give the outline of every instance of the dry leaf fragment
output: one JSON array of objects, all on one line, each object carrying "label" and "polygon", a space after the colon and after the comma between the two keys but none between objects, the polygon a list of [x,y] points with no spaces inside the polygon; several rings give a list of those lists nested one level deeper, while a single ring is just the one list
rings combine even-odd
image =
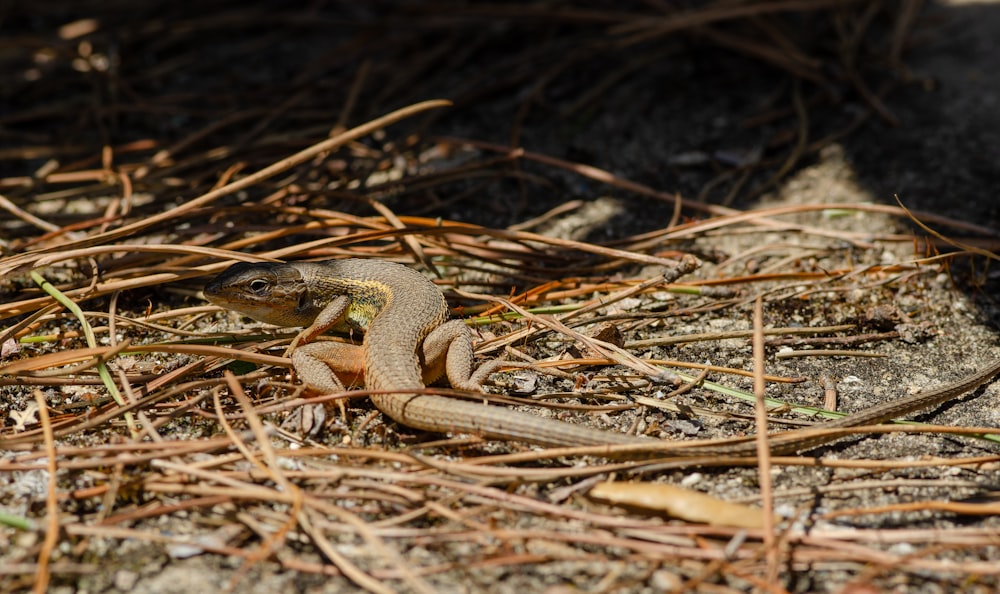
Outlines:
[{"label": "dry leaf fragment", "polygon": [[604,482],[593,487],[588,495],[593,498],[617,505],[625,505],[664,512],[668,516],[687,521],[705,523],[711,525],[744,528],[762,528],[764,518],[760,509],[724,501],[703,493],[671,485],[636,482]]},{"label": "dry leaf fragment", "polygon": [[21,350],[20,344],[13,338],[9,338],[0,345],[0,360],[5,360],[12,357],[20,352]]},{"label": "dry leaf fragment", "polygon": [[284,430],[301,435],[306,438],[315,438],[319,436],[326,422],[326,410],[322,404],[316,404],[314,405],[305,405],[297,408],[281,423],[280,427]]},{"label": "dry leaf fragment", "polygon": [[[621,331],[615,324],[609,322],[605,322],[586,332],[587,336],[616,346],[620,348],[624,348],[625,338]],[[590,348],[585,344],[575,342],[569,347],[568,351],[574,358],[594,358],[601,359],[605,358],[603,354]]]},{"label": "dry leaf fragment", "polygon": [[29,401],[23,411],[11,410],[8,417],[15,423],[14,428],[15,432],[25,431],[28,424],[33,425],[39,423],[36,415],[38,411],[38,404],[34,401]]}]

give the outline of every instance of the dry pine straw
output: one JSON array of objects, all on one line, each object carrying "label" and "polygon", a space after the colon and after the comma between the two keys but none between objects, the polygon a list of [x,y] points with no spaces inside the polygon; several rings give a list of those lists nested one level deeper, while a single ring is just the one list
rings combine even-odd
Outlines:
[{"label": "dry pine straw", "polygon": [[[864,543],[896,539],[892,530],[809,532],[682,525],[626,516],[606,507],[553,504],[509,492],[504,485],[536,481],[555,484],[570,479],[578,483],[573,493],[586,491],[592,478],[612,473],[640,478],[645,461],[562,467],[551,463],[586,450],[536,451],[453,461],[439,455],[313,444],[261,420],[258,411],[285,411],[305,401],[283,402],[280,379],[287,360],[255,351],[255,343],[238,336],[232,348],[165,340],[140,346],[123,343],[74,349],[71,334],[53,335],[66,343],[48,354],[33,355],[7,364],[3,371],[34,393],[39,419],[20,432],[5,428],[3,473],[46,468],[64,482],[49,481],[46,539],[30,553],[38,560],[47,560],[59,534],[72,538],[104,536],[179,545],[190,540],[144,528],[140,521],[197,510],[206,515],[219,506],[243,510],[244,528],[258,534],[260,541],[245,548],[199,541],[200,549],[241,557],[251,564],[269,556],[286,538],[309,539],[331,565],[293,558],[285,562],[288,569],[343,575],[372,591],[385,591],[384,580],[401,580],[416,590],[429,591],[425,576],[454,569],[453,563],[415,568],[401,557],[398,546],[448,547],[457,542],[472,543],[484,532],[502,541],[546,541],[619,548],[633,560],[656,565],[668,559],[714,563],[713,570],[753,582],[776,567],[778,546],[792,545],[779,561],[814,565],[834,561],[877,562],[899,571],[954,571],[953,561],[931,557],[903,557],[874,549]],[[921,269],[917,264],[812,275],[800,272],[734,277],[711,285],[728,287],[722,300],[696,280],[661,284],[626,278],[612,283],[565,279],[502,301],[534,323],[493,347],[530,343],[553,326],[536,312],[575,299],[569,312],[555,310],[551,320],[573,322],[595,306],[665,290],[694,295],[683,307],[702,312],[734,307],[749,294],[766,296],[771,305],[815,290],[836,290],[840,282],[852,287],[859,277],[900,279]],[[108,403],[61,411],[46,404],[41,388],[86,379],[99,361],[120,359],[123,351],[196,356],[164,373],[133,375],[119,366],[117,379],[128,394],[126,405]],[[220,270],[227,263],[210,261],[232,252],[180,244],[129,248],[146,267],[130,262],[120,273],[110,266],[88,295],[105,295]],[[495,238],[476,244],[478,260],[500,267],[537,250],[533,234],[439,223],[446,232],[409,235],[419,242],[423,257],[439,262],[445,255],[459,263],[473,236]],[[119,328],[139,333],[173,334],[170,324],[206,314],[207,307],[159,311],[152,317],[89,312],[88,320],[115,320]],[[818,461],[807,457],[785,457],[770,462],[852,468],[881,468],[996,463],[996,457],[908,462],[865,460]],[[905,511],[992,514],[994,504],[927,502],[870,509],[841,509],[828,517]],[[359,537],[385,565],[365,566],[338,553],[328,539],[338,533]],[[612,350],[610,359],[563,360],[563,366],[623,363],[640,379],[662,371],[624,350]],[[80,262],[115,251],[115,246],[69,247],[37,257],[33,263]],[[664,263],[662,258],[571,242],[547,240],[548,244],[606,258]],[[210,438],[175,435],[173,424],[189,415],[214,422],[225,434]],[[271,374],[256,370],[242,379],[210,373],[232,358],[273,366]],[[492,568],[538,562],[531,555],[501,554],[470,561]],[[284,252],[280,257],[321,256],[325,244],[350,245],[350,234]],[[243,395],[242,384],[272,376],[280,381],[255,404]],[[393,227],[386,219],[371,218],[357,224],[354,236],[366,240]],[[3,316],[49,308],[46,298],[32,297],[6,304]],[[495,521],[512,513],[538,516],[542,527],[511,529]],[[907,542],[949,548],[934,530],[906,530]],[[950,536],[964,547],[987,546],[986,531],[966,529]],[[55,530],[60,508],[70,503],[93,510]],[[25,338],[50,325],[61,315],[50,311],[17,331]],[[766,229],[774,219],[766,212],[724,216]],[[994,574],[992,564],[967,561],[956,566],[969,573]],[[598,531],[589,536],[559,528],[559,522],[573,520]],[[66,472],[87,472],[89,486],[66,484]],[[462,440],[438,442],[439,452],[461,453]],[[458,500],[474,506],[476,515],[457,514],[453,507]],[[136,506],[128,502],[139,492],[158,506]],[[733,552],[724,546],[738,534],[749,540]],[[324,224],[349,220],[338,213],[327,213]],[[643,320],[626,316],[615,322],[624,328]],[[711,335],[669,338],[682,341],[719,339]],[[183,330],[184,337],[211,337],[197,331]],[[871,481],[858,488],[879,489],[885,484]],[[93,328],[100,336],[109,336],[110,326]],[[293,447],[275,451],[272,439]],[[568,270],[574,263],[549,256]],[[679,467],[708,462],[672,461]],[[35,372],[59,368],[61,373],[43,375]],[[700,227],[725,228],[718,220]],[[664,230],[662,237],[691,230]],[[527,462],[541,464],[536,471],[522,466]],[[130,413],[136,416],[131,424],[121,422]],[[73,295],[72,282],[61,293]],[[461,479],[476,477],[478,485]]]},{"label": "dry pine straw", "polygon": [[[61,526],[66,537],[105,536],[179,545],[188,542],[131,523],[198,509],[203,515],[220,505],[244,511],[244,528],[259,535],[258,544],[235,549],[224,539],[198,547],[258,562],[291,538],[310,540],[331,565],[295,558],[285,562],[289,568],[326,574],[339,573],[372,591],[384,590],[383,580],[402,580],[415,590],[429,589],[422,576],[452,570],[452,563],[412,568],[399,554],[396,541],[434,548],[472,542],[484,531],[501,540],[565,542],[621,548],[635,560],[656,565],[668,559],[714,563],[711,570],[753,581],[773,574],[779,563],[879,562],[896,570],[935,571],[956,567],[944,559],[896,556],[864,545],[874,533],[891,540],[892,531],[858,531],[850,549],[824,537],[826,533],[681,525],[621,516],[609,507],[549,504],[508,492],[502,485],[577,480],[575,493],[587,490],[591,478],[613,474],[640,478],[648,460],[561,467],[552,463],[588,450],[536,451],[453,460],[414,452],[327,446],[263,422],[258,415],[286,412],[306,403],[281,386],[287,360],[260,351],[283,343],[236,334],[229,348],[203,344],[222,337],[190,329],[192,321],[213,311],[203,306],[161,310],[152,315],[119,315],[112,297],[109,312],[80,312],[84,319],[109,323],[92,331],[113,340],[107,346],[73,347],[77,334],[38,332],[67,317],[51,308],[52,300],[26,292],[0,309],[3,318],[29,315],[7,334],[63,342],[57,349],[9,362],[2,371],[36,397],[37,424],[26,420],[24,430],[4,429],[4,473],[48,468],[54,478],[69,472],[89,472],[87,485],[48,482],[46,539],[16,562],[48,559],[59,532],[53,529],[61,507],[71,502],[93,511]],[[574,338],[599,357],[561,360],[562,368],[614,363],[624,365],[639,380],[662,375],[661,363],[638,359],[626,349],[596,342],[568,327],[625,299],[644,298],[662,291],[684,296],[663,317],[730,310],[758,295],[771,306],[815,292],[850,290],[866,277],[876,286],[922,274],[934,260],[812,273],[797,269],[715,279],[607,279],[608,271],[638,264],[676,270],[678,260],[645,253],[661,245],[738,225],[765,231],[789,225],[776,217],[810,210],[806,207],[722,213],[618,242],[615,248],[540,236],[524,230],[495,230],[458,223],[392,216],[360,218],[345,213],[303,211],[301,226],[283,225],[213,246],[195,245],[204,235],[152,246],[136,241],[152,225],[142,221],[53,249],[20,253],[0,261],[5,270],[60,265],[64,276],[94,258],[102,258],[101,278],[94,283],[62,282],[58,294],[91,299],[146,287],[168,287],[224,269],[231,259],[321,257],[382,255],[403,258],[403,243],[424,262],[447,262],[452,272],[476,261],[530,283],[540,272],[529,264],[544,256],[550,269],[580,272],[506,299],[479,296],[503,305],[479,308],[486,316],[514,310],[531,323],[483,344],[486,354],[533,342],[554,331]],[[93,401],[89,407],[48,410],[41,387],[93,383],[92,368],[116,361],[117,383],[125,393],[122,403]],[[996,463],[995,457],[907,462],[864,460],[820,461],[806,457],[783,457],[769,463],[854,468],[883,468]],[[989,514],[993,504],[928,503],[837,511],[836,516],[907,511]],[[362,567],[330,546],[329,533],[359,536],[387,564]],[[235,190],[225,185],[191,202],[159,216],[158,222],[178,222]],[[120,365],[126,352],[135,365],[145,352],[192,358],[138,374]],[[274,249],[267,244],[319,223],[338,235]],[[225,429],[225,436],[186,438],[173,425],[187,417]],[[274,367],[238,378],[216,375],[233,358]],[[512,513],[536,515],[543,527],[497,528],[496,518]],[[538,562],[534,557],[510,553],[471,561],[495,567]],[[268,376],[277,380],[255,404],[243,396],[241,386]],[[639,345],[716,340],[740,334],[707,333],[699,336],[672,336]],[[799,226],[798,231],[860,244],[861,235]],[[909,530],[907,541],[949,548],[934,531]],[[558,528],[560,519],[577,521],[602,532],[590,538]],[[752,460],[671,460],[672,467],[758,463]],[[621,328],[640,327],[650,320],[621,314],[614,322]],[[965,561],[961,571],[993,574],[987,563]],[[896,207],[837,205],[905,216],[906,212]],[[468,442],[439,441],[439,452],[460,453]],[[968,530],[961,545],[989,544],[979,531]],[[163,339],[140,345],[118,340],[111,323],[138,344],[155,334]],[[134,506],[128,493],[141,493],[159,506]],[[477,507],[474,517],[452,511],[457,500]],[[735,553],[724,545],[739,534],[748,539]],[[293,447],[272,450],[271,438]],[[382,248],[358,245],[379,238]],[[779,543],[795,545],[778,557]],[[296,461],[290,471],[276,460]],[[349,500],[361,511],[344,511]],[[126,250],[130,257],[107,259]],[[475,477],[479,487],[460,480]],[[851,335],[833,339],[850,344]],[[109,243],[126,237],[135,243]],[[473,303],[462,312],[476,313]]]},{"label": "dry pine straw", "polygon": [[[689,201],[585,165],[472,139],[441,138],[433,150],[475,150],[487,157],[463,169],[406,176],[406,188],[433,187],[443,178],[496,172],[496,164],[528,163],[572,173],[628,193],[675,204],[675,218],[664,228],[601,245],[534,234],[532,227],[574,209],[569,203],[515,229],[493,229],[433,218],[399,215],[377,201],[354,198],[375,211],[374,217],[299,206],[293,199],[303,188],[275,183],[344,147],[377,162],[387,155],[357,142],[388,125],[444,106],[432,101],[412,105],[325,139],[246,174],[244,165],[188,150],[211,131],[271,115],[252,110],[234,113],[145,159],[146,143],[108,148],[65,170],[35,172],[69,199],[90,200],[94,182],[122,191],[105,204],[104,215],[62,226],[1,195],[0,207],[35,231],[15,241],[0,262],[5,294],[0,319],[11,321],[0,341],[22,340],[21,351],[1,362],[0,379],[24,428],[7,423],[0,432],[0,469],[9,483],[45,469],[44,510],[4,495],[4,507],[19,510],[2,521],[40,538],[5,553],[3,584],[31,584],[43,592],[48,578],[86,570],[73,554],[52,557],[61,538],[81,545],[96,537],[181,546],[199,534],[198,549],[246,560],[235,581],[263,559],[275,559],[287,570],[344,577],[373,592],[399,581],[415,591],[434,591],[427,580],[452,571],[527,567],[551,562],[623,560],[645,572],[675,566],[682,587],[693,588],[720,575],[764,588],[782,562],[798,568],[850,563],[875,568],[862,578],[903,571],[995,576],[995,564],[974,559],[994,538],[990,527],[849,530],[821,524],[807,532],[782,526],[752,529],[668,522],[595,504],[579,496],[605,475],[649,481],[642,471],[651,461],[577,461],[587,450],[498,450],[459,437],[414,449],[400,448],[369,418],[347,436],[354,442],[387,440],[386,448],[332,444],[281,428],[280,420],[307,403],[288,381],[280,346],[290,338],[208,331],[218,313],[206,306],[174,307],[205,278],[240,258],[386,257],[441,266],[443,286],[467,289],[473,272],[494,272],[479,288],[508,299],[462,300],[461,314],[503,315],[517,309],[532,323],[499,330],[496,339],[482,341],[481,354],[517,356],[523,345],[570,334],[589,352],[558,363],[569,371],[619,363],[638,392],[663,368],[704,368],[700,363],[652,361],[635,357],[634,349],[735,338],[722,332],[652,338],[615,349],[588,339],[581,323],[606,318],[626,331],[669,319],[733,311],[760,296],[768,309],[812,295],[897,286],[939,269],[934,256],[901,264],[804,270],[791,249],[785,268],[757,274],[694,275],[666,283],[635,275],[640,264],[671,269],[684,253],[661,250],[716,233],[795,232],[815,241],[845,242],[863,253],[877,242],[912,241],[911,236],[835,230],[789,217],[840,208],[906,217],[900,207],[856,204],[777,207],[746,212]],[[770,59],[796,77],[825,85],[829,67],[778,37],[740,37],[706,23],[765,18],[763,2],[743,14],[724,14],[716,7],[659,20],[619,12],[610,33],[627,46],[692,28],[714,43]],[[994,456],[910,461],[782,457],[770,464],[866,469],[965,467],[996,463]],[[922,486],[977,489],[975,482],[936,479],[927,481],[877,480],[786,490],[764,498],[763,509],[813,493]],[[928,501],[871,508],[840,508],[825,517],[894,513],[994,514],[995,504]],[[775,164],[776,174],[750,193],[763,192],[802,158],[832,141],[830,136],[806,143],[810,100],[795,89],[799,142]],[[848,130],[870,114],[895,119],[852,67],[858,31],[842,30],[847,72],[869,108]],[[29,283],[9,284],[34,268],[69,300],[107,310],[81,312],[79,323]],[[797,343],[852,348],[857,340],[895,341],[891,332],[864,334],[839,328],[797,338]],[[172,196],[176,187],[201,187],[196,178],[218,180],[214,187],[163,211],[143,201],[143,195]],[[617,301],[658,299],[662,291],[681,296],[650,318],[637,309],[601,314]],[[912,24],[914,2],[903,2],[890,41],[890,62],[897,61]],[[412,68],[392,70],[396,86],[368,83],[359,74],[352,89],[381,88],[386,96],[401,97]],[[582,409],[612,411],[636,409],[613,394],[595,394]],[[674,467],[759,464],[754,460],[673,460]],[[923,222],[986,235],[983,229],[918,212]],[[236,216],[253,217],[255,232],[238,235],[220,223]],[[47,400],[70,385],[87,387],[72,403],[55,404]],[[402,555],[414,547],[447,553],[423,564]],[[3,191],[32,191],[30,177],[0,180]],[[225,369],[233,358],[263,367],[235,377]],[[344,539],[363,544],[365,552],[352,558],[333,545]],[[147,312],[119,296],[157,294]],[[883,548],[895,542],[918,548],[919,554],[901,555]],[[983,428],[922,428],[923,432],[983,433]],[[231,201],[243,191],[262,190],[262,199]],[[86,344],[80,329],[90,326],[102,344]],[[183,529],[168,533],[153,522],[164,517]],[[102,382],[120,388],[119,403],[104,394]],[[512,545],[549,543],[543,555]],[[284,544],[308,540],[318,556]],[[517,66],[540,62],[527,52],[511,61]],[[947,557],[958,547],[969,555],[957,563]],[[958,250],[993,259],[989,253],[962,245]],[[556,12],[535,17],[564,20],[575,15]],[[803,507],[798,519],[823,519]],[[373,195],[398,183],[367,186]],[[187,165],[191,183],[175,183]],[[508,296],[511,279],[526,289]],[[588,56],[581,51],[553,70]],[[104,367],[110,379],[101,380],[93,370]]]}]

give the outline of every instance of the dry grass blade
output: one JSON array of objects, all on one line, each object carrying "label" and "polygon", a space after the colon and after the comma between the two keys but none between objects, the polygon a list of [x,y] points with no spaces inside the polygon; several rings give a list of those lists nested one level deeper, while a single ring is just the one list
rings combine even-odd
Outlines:
[{"label": "dry grass blade", "polygon": [[758,462],[758,478],[762,503],[762,527],[764,534],[764,546],[766,550],[767,568],[766,579],[768,583],[776,583],[779,575],[779,546],[774,517],[774,506],[771,468],[771,456],[768,426],[768,413],[765,396],[766,384],[764,378],[765,360],[763,322],[763,300],[759,296],[753,303],[753,330],[752,345],[754,361],[754,373],[753,384],[755,399],[756,454]]},{"label": "dry grass blade", "polygon": [[[35,377],[42,377],[73,376],[113,359],[129,347],[130,343],[126,341],[114,347],[96,347],[85,349],[68,350],[35,357],[0,366],[0,374],[15,376],[22,374]],[[45,372],[40,370],[70,364],[81,361],[85,362],[70,369],[62,369]]]},{"label": "dry grass blade", "polygon": [[55,452],[55,443],[47,410],[47,405],[41,392],[35,391],[35,398],[44,435],[48,477],[46,495],[46,508],[47,522],[44,541],[39,551],[37,579],[34,584],[34,591],[39,594],[47,591],[49,582],[51,577],[49,563],[59,538],[59,507],[57,499],[57,474],[58,468]]},{"label": "dry grass blade", "polygon": [[10,258],[4,263],[6,267],[0,267],[0,274],[9,274],[25,267],[34,266],[42,254],[49,251],[79,249],[130,236],[159,223],[176,219],[178,216],[202,207],[218,199],[234,193],[267,179],[351,141],[368,135],[375,131],[425,110],[443,107],[451,104],[447,101],[435,99],[401,109],[307,148],[256,173],[187,201],[181,206],[112,231],[99,234],[55,248],[31,252],[19,258]]}]

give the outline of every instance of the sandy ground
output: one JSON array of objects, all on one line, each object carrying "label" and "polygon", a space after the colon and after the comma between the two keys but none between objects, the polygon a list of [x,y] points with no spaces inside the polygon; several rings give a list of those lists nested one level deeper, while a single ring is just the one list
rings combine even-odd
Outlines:
[{"label": "sandy ground", "polygon": [[[886,101],[900,126],[874,119],[858,132],[806,160],[775,190],[764,196],[761,203],[890,202],[896,194],[910,207],[1000,230],[1000,201],[994,196],[1000,177],[1000,3],[950,1],[929,6],[907,60],[911,79]],[[774,73],[736,56],[715,61],[683,53],[636,72],[607,94],[586,126],[553,125],[543,109],[526,120],[520,142],[529,149],[586,162],[656,188],[694,196],[713,173],[699,169],[664,165],[693,151],[746,151],[763,139],[733,124],[756,112],[773,88]],[[913,339],[873,346],[885,359],[775,362],[771,372],[813,378],[829,373],[839,381],[842,410],[855,410],[897,395],[951,381],[1000,358],[994,327],[999,315],[990,289],[958,290],[946,274],[926,274],[892,290],[860,290],[826,304],[819,298],[792,310],[769,312],[769,322],[834,323],[857,320],[872,306],[887,306],[908,316]],[[671,568],[631,564],[627,555],[610,547],[607,560],[566,561],[471,571],[457,569],[427,578],[441,592],[669,591],[679,583]],[[170,558],[159,545],[95,538],[81,558],[102,568],[78,582],[58,581],[52,592],[213,592],[239,571],[240,563],[222,556]],[[995,468],[970,469],[916,468],[872,472],[788,467],[775,470],[776,487],[782,492],[879,480],[896,486],[885,490],[850,488],[816,495],[816,508],[868,507],[914,500],[976,498],[998,489]],[[537,195],[525,204],[510,200],[498,207],[495,199],[515,186],[493,187],[477,201],[451,205],[447,216],[501,227],[533,216],[566,199],[565,191],[590,200],[610,196],[607,208],[586,209],[569,226],[592,241],[660,227],[670,218],[670,205],[619,194],[575,179],[547,196]],[[732,256],[767,242],[780,247],[767,257],[776,259],[807,246],[816,249],[816,266],[907,261],[913,254],[912,244],[876,242],[872,249],[857,256],[837,241],[777,233],[773,235],[704,237],[684,246],[698,253],[713,251]],[[834,458],[972,455],[998,451],[997,447],[955,438],[898,435],[876,439],[857,439],[823,451]],[[435,124],[434,133],[507,141],[514,116],[519,98],[503,96],[481,106],[468,106]],[[357,587],[342,578],[322,578],[282,570],[271,560],[254,565],[236,590],[248,592],[351,592]],[[755,502],[755,469],[665,472],[657,478],[677,484],[696,483],[700,489],[730,500]],[[959,586],[992,592],[996,579],[947,573],[881,573],[875,568],[873,580],[882,591],[943,592]],[[988,426],[1000,425],[1000,386],[993,386],[919,419],[941,424]],[[868,580],[865,567],[831,565],[816,569],[797,567],[786,574],[782,587],[795,592],[834,592],[853,580]],[[998,530],[995,518],[885,514],[836,526]],[[750,368],[748,344],[727,342],[655,349],[650,354]],[[907,228],[900,220],[854,213],[833,220],[819,215],[803,216],[796,221],[840,230],[888,233]],[[673,326],[648,329],[644,337],[676,333],[749,328],[748,307],[719,318],[696,317]],[[815,380],[803,388],[775,388],[775,395],[817,404],[823,393]],[[448,561],[448,554],[417,549],[408,552],[415,564],[432,565]],[[814,112],[833,131],[851,115],[851,104],[832,112]],[[748,409],[695,394],[689,404],[749,413]],[[723,418],[703,421],[712,435],[746,430]],[[523,542],[523,552],[558,557],[564,552],[534,547]],[[567,529],[555,520],[533,517],[539,528]],[[905,554],[905,542],[886,546],[888,551]],[[31,546],[33,538],[19,536],[12,546]],[[462,560],[471,552],[457,547],[449,553]],[[395,203],[397,213],[420,205]],[[782,504],[793,507],[803,501],[789,496]],[[553,486],[527,490],[541,497]],[[997,562],[995,549],[980,560]],[[698,274],[713,275],[711,264]]]}]

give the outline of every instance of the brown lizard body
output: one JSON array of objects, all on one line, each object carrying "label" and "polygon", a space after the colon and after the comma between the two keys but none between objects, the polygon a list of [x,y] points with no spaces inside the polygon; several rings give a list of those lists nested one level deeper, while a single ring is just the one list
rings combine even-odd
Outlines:
[{"label": "brown lizard body", "polygon": [[[409,393],[405,390],[420,390],[446,373],[452,387],[479,391],[480,380],[490,368],[472,373],[473,345],[471,332],[461,320],[448,320],[448,307],[440,290],[422,274],[403,265],[382,261],[348,259],[317,263],[260,264],[236,264],[211,282],[204,291],[210,301],[264,322],[284,326],[309,326],[302,336],[305,343],[331,328],[364,331],[363,363],[366,388],[394,392],[370,396],[377,408],[399,423],[426,431],[471,433],[491,438],[527,441],[544,445],[563,446],[648,443],[652,440],[597,430],[497,407],[433,395]],[[330,367],[338,365],[338,359],[351,361],[353,345],[330,342],[319,342],[301,345],[292,352],[293,366],[308,386],[324,394],[345,390]]]},{"label": "brown lizard body", "polygon": [[[347,259],[313,263],[238,263],[226,270],[204,288],[209,301],[263,322],[283,326],[304,326],[300,345],[291,354],[295,370],[309,387],[326,394],[345,390],[333,370],[356,371],[362,365],[367,389],[387,392],[370,396],[376,407],[400,424],[428,431],[470,433],[492,438],[526,441],[548,446],[629,445],[658,444],[657,440],[608,432],[473,402],[407,391],[419,390],[445,374],[454,388],[479,391],[481,381],[499,366],[498,362],[488,363],[473,373],[473,344],[471,332],[461,320],[448,320],[447,304],[440,290],[427,277],[401,264],[373,260]],[[956,398],[1000,374],[1000,362],[952,384],[863,410],[847,417],[815,425],[810,429],[836,429],[881,423]],[[837,439],[836,434],[809,434],[810,430],[781,432],[771,435],[772,453],[781,454],[808,449]],[[691,448],[661,454],[692,455],[748,456],[757,453],[754,442]],[[330,329],[364,331],[360,356],[356,345],[310,341]]]}]

